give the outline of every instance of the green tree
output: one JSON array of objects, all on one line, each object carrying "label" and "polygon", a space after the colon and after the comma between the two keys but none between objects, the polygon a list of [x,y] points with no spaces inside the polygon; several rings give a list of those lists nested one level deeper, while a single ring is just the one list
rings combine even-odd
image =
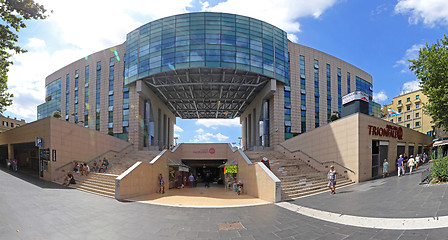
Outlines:
[{"label": "green tree", "polygon": [[61,118],[61,112],[58,110],[57,110],[53,112],[51,116],[59,119]]},{"label": "green tree", "polygon": [[7,84],[9,67],[12,63],[9,59],[14,53],[17,54],[26,52],[26,50],[17,45],[18,39],[18,34],[19,30],[26,27],[25,20],[36,19],[43,19],[46,17],[45,12],[46,11],[43,6],[36,3],[32,0],[0,0],[0,14],[1,18],[0,25],[0,114],[6,109],[6,107],[12,105],[12,99],[13,95],[7,91]]},{"label": "green tree", "polygon": [[330,121],[332,122],[338,120],[340,118],[339,115],[340,114],[334,114],[330,116]]},{"label": "green tree", "polygon": [[444,38],[440,39],[434,44],[430,45],[426,44],[424,48],[420,50],[418,58],[414,60],[410,60],[410,65],[409,67],[415,74],[420,81],[420,86],[422,87],[422,91],[428,98],[428,103],[424,105],[425,112],[431,116],[436,127],[448,127],[448,50],[448,37],[444,34]]}]

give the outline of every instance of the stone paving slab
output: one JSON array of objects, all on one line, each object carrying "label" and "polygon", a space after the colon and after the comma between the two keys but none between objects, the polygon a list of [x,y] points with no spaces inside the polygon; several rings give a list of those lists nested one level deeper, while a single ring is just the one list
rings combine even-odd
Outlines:
[{"label": "stone paving slab", "polygon": [[[354,227],[320,220],[304,216],[277,206],[273,204],[249,207],[197,209],[159,206],[133,202],[122,202],[92,194],[47,183],[37,179],[21,179],[0,169],[0,235],[0,239],[99,239],[236,239],[340,239],[435,239],[439,240],[448,239],[448,228],[442,229],[412,231],[402,230],[390,230],[363,228]],[[219,231],[218,226],[223,223],[240,221],[244,229]]]},{"label": "stone paving slab", "polygon": [[394,218],[416,218],[427,217],[448,216],[448,184],[443,184],[435,186],[427,184],[419,185],[421,178],[421,172],[430,165],[427,164],[420,167],[418,171],[412,174],[399,177],[395,175],[385,178],[364,182],[339,189],[336,190],[336,194],[332,195],[326,192],[294,200],[290,203],[315,209],[348,215],[371,217]]}]

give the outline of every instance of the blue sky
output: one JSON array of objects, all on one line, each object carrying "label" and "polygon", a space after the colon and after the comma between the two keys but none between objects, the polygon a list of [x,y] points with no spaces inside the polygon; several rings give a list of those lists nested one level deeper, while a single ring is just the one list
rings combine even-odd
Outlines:
[{"label": "blue sky", "polygon": [[[36,120],[36,106],[44,102],[45,88],[44,83],[45,77],[62,67],[95,52],[124,42],[126,34],[136,28],[155,19],[185,12],[202,11],[227,12],[249,16],[266,21],[286,31],[290,40],[327,53],[350,63],[373,75],[374,100],[384,105],[390,103],[393,97],[404,91],[412,91],[418,89],[418,83],[413,73],[408,70],[407,60],[415,58],[419,51],[426,43],[430,44],[443,37],[448,28],[448,1],[444,0],[278,0],[162,0],[128,0],[124,6],[121,0],[84,0],[72,1],[50,0],[36,0],[53,12],[46,21],[28,21],[28,27],[20,32],[20,44],[30,51],[13,57],[14,66],[10,69],[8,83],[10,90],[15,96],[13,105],[6,110],[5,115],[24,119],[28,122]],[[238,137],[242,135],[239,119],[227,120],[187,120],[177,119],[176,134],[179,138],[178,142],[234,142],[239,143]]]}]

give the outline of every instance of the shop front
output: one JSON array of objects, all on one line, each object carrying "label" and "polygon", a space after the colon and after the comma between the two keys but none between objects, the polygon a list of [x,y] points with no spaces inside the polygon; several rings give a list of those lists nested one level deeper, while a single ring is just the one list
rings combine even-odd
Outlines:
[{"label": "shop front", "polygon": [[180,188],[184,187],[187,183],[183,180],[188,178],[190,170],[190,167],[186,165],[179,161],[171,160],[170,158],[169,163],[169,189],[176,188]]}]

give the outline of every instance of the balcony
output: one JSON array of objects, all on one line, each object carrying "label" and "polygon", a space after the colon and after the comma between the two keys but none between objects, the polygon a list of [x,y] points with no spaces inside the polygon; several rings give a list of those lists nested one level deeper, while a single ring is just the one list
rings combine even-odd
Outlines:
[{"label": "balcony", "polygon": [[411,105],[412,102],[410,101],[408,101],[404,104],[407,105]]},{"label": "balcony", "polygon": [[419,99],[420,98],[414,100],[415,103],[420,103],[422,101]]}]

